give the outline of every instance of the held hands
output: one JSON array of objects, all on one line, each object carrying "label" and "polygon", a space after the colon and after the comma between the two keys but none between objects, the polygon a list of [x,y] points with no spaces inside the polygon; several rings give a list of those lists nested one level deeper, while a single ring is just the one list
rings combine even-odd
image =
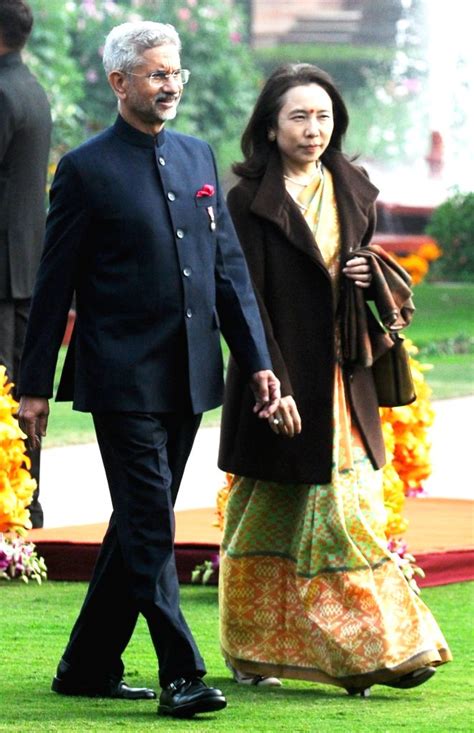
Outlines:
[{"label": "held hands", "polygon": [[274,413],[278,406],[280,398],[280,382],[271,370],[262,370],[253,374],[250,381],[250,386],[255,398],[255,405],[252,411],[257,414],[259,418],[268,418]]},{"label": "held hands", "polygon": [[354,280],[356,285],[362,288],[368,288],[370,285],[372,280],[372,276],[369,263],[366,258],[356,256],[347,261],[342,271],[349,279]]},{"label": "held hands", "polygon": [[274,433],[291,438],[300,433],[302,428],[301,419],[294,398],[290,396],[281,397],[277,410],[268,420],[270,426]]},{"label": "held hands", "polygon": [[49,406],[48,399],[40,397],[22,396],[20,399],[20,404],[18,416],[20,427],[27,436],[30,448],[34,449],[41,447],[41,438],[46,435],[49,411]]}]

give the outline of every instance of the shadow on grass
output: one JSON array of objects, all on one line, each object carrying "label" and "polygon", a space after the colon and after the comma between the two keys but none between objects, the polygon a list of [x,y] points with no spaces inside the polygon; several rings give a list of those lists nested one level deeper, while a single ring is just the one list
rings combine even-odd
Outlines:
[{"label": "shadow on grass", "polygon": [[[379,685],[373,685],[369,697],[364,698],[359,695],[350,696],[344,688],[308,682],[303,682],[287,679],[282,680],[282,687],[276,688],[239,685],[225,677],[213,675],[209,680],[206,678],[207,683],[220,688],[230,700],[234,699],[241,703],[257,704],[265,705],[272,699],[273,704],[284,703],[305,703],[317,701],[321,702],[328,701],[354,703],[363,705],[370,704],[386,704],[388,700],[395,700],[400,698],[417,700],[422,689],[402,690],[397,690]],[[425,690],[429,689],[425,686]]]}]

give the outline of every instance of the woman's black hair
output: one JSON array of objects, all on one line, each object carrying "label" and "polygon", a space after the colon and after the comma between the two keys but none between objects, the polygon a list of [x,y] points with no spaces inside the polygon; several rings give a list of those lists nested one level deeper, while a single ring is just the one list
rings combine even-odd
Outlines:
[{"label": "woman's black hair", "polygon": [[288,90],[295,87],[316,84],[324,89],[332,99],[334,120],[334,128],[329,145],[330,148],[341,150],[343,138],[349,123],[349,115],[345,104],[331,77],[325,71],[311,64],[299,63],[281,65],[273,72],[264,85],[256,103],[249,121],[241,139],[241,147],[244,157],[244,161],[233,164],[233,172],[240,176],[248,178],[261,177],[266,167],[270,156],[275,147],[275,143],[268,140],[268,130],[276,128],[278,115],[284,103],[284,96]]}]

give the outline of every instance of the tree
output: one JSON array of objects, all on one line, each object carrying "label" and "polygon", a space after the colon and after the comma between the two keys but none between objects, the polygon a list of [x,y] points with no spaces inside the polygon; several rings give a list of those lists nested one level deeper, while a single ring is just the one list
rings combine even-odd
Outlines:
[{"label": "tree", "polygon": [[196,0],[163,0],[160,4],[163,19],[172,23],[178,29],[183,45],[182,58],[184,66],[190,68],[192,73],[176,123],[176,129],[205,138],[215,149],[221,168],[226,169],[239,155],[239,142],[245,122],[249,116],[258,92],[260,79],[250,50],[244,41],[245,25],[239,10],[228,0],[207,0],[203,3]]},{"label": "tree", "polygon": [[45,89],[51,105],[53,121],[52,162],[56,162],[62,153],[79,143],[83,138],[83,128],[84,114],[83,109],[84,91],[81,68],[72,55],[72,42],[70,30],[75,18],[76,9],[74,3],[65,3],[61,0],[29,0],[35,20],[32,34],[25,50],[25,58],[31,69]]},{"label": "tree", "polygon": [[254,67],[250,50],[243,41],[244,26],[240,12],[229,0],[82,0],[30,0],[36,20],[35,30],[29,46],[31,65],[46,88],[53,107],[55,156],[112,123],[116,113],[116,101],[106,80],[101,58],[104,39],[113,26],[123,22],[144,19],[173,23],[181,36],[183,65],[192,71],[176,121],[172,123],[174,129],[204,138],[213,146],[221,169],[226,169],[238,155],[238,145],[244,121],[249,114],[257,92],[259,77]]},{"label": "tree", "polygon": [[442,250],[442,256],[435,264],[433,271],[433,278],[456,282],[472,282],[474,274],[474,192],[463,193],[458,191],[436,209],[427,228],[427,233],[435,238]]}]

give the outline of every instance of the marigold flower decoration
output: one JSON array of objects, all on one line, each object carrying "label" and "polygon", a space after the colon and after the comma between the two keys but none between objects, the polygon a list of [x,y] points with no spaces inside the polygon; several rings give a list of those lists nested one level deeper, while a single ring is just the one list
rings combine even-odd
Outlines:
[{"label": "marigold flower decoration", "polygon": [[430,455],[431,447],[429,432],[434,420],[434,411],[430,400],[431,390],[424,378],[424,372],[430,369],[430,365],[420,363],[415,356],[419,351],[409,339],[404,340],[410,355],[410,362],[417,398],[411,405],[392,408],[382,408],[380,411],[387,455],[387,463],[384,469],[384,489],[385,501],[388,511],[387,536],[392,537],[400,536],[406,528],[406,523],[403,519],[401,513],[405,496],[416,495],[423,490],[422,483],[430,476],[432,468]]},{"label": "marigold flower decoration", "polygon": [[442,251],[434,240],[428,240],[419,247],[417,251],[403,256],[395,254],[393,255],[398,263],[409,273],[414,285],[419,284],[425,277],[429,270],[430,263],[442,256]]},{"label": "marigold flower decoration", "polygon": [[33,544],[24,541],[22,536],[32,527],[28,509],[37,482],[29,474],[30,460],[25,453],[24,436],[15,417],[18,405],[11,394],[12,385],[7,380],[5,366],[0,366],[0,578],[20,578],[27,582],[30,577],[40,582],[47,575],[43,559],[38,557]]},{"label": "marigold flower decoration", "polygon": [[24,436],[14,415],[18,406],[11,394],[12,385],[8,382],[4,365],[0,367],[0,532],[12,531],[21,534],[31,527],[28,509],[37,482],[29,475],[30,459],[25,455]]},{"label": "marigold flower decoration", "polygon": [[233,480],[233,474],[226,472],[224,485],[218,490],[216,500],[216,517],[213,525],[216,526],[223,530],[226,507]]}]

